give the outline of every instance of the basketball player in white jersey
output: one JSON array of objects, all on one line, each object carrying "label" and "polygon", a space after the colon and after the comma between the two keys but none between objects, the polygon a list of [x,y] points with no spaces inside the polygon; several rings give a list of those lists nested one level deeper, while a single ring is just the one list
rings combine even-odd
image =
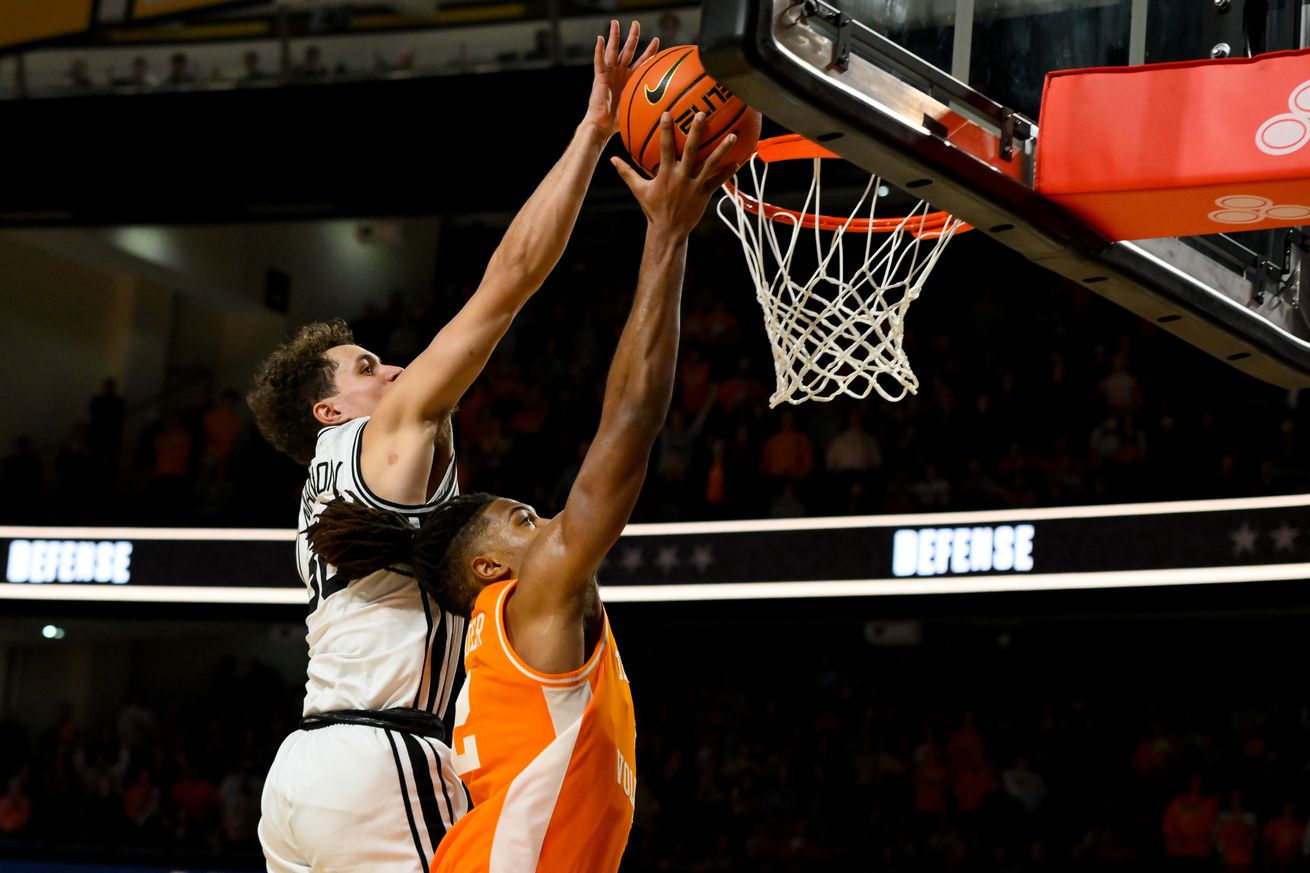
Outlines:
[{"label": "basketball player in white jersey", "polygon": [[593,84],[587,111],[566,151],[510,225],[473,296],[407,369],[386,364],[356,344],[342,321],[311,324],[265,359],[248,399],[261,431],[276,447],[310,467],[302,498],[297,543],[298,568],[311,596],[308,626],[309,664],[301,728],[283,742],[265,783],[259,834],[270,873],[349,871],[426,873],[439,839],[468,809],[468,796],[450,769],[449,730],[462,675],[461,648],[465,620],[441,609],[412,579],[385,568],[359,578],[346,578],[315,556],[303,533],[329,500],[339,496],[402,514],[413,524],[458,493],[450,415],[527,299],[539,288],[563,252],[601,152],[617,127],[617,99],[632,69],[659,48],[655,40],[634,63],[640,30],[634,21],[624,41],[616,20],[595,47]]},{"label": "basketball player in white jersey", "polygon": [[628,165],[615,161],[649,220],[635,297],[610,367],[598,429],[561,513],[543,520],[527,505],[488,494],[463,495],[436,509],[416,530],[396,515],[342,500],[333,503],[306,533],[317,549],[359,576],[383,567],[402,567],[447,608],[471,619],[465,649],[469,678],[459,697],[453,763],[478,805],[447,834],[432,863],[432,873],[616,873],[635,810],[635,721],[631,691],[596,587],[597,568],[628,522],[644,480],[652,445],[665,420],[672,392],[679,339],[679,310],[688,239],[712,195],[737,167],[720,163],[735,143],[730,133],[703,165],[694,164],[706,123],[702,114],[691,125],[682,159],[675,156],[672,116],[661,117],[661,162],[654,180],[642,180]]}]

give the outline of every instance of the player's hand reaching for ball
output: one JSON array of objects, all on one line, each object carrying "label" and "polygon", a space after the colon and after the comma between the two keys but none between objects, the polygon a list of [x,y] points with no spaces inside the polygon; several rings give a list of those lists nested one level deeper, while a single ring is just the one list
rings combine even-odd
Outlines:
[{"label": "player's hand reaching for ball", "polygon": [[703,139],[706,126],[706,115],[698,112],[689,129],[681,158],[675,153],[673,121],[669,113],[663,113],[660,122],[661,161],[653,179],[646,180],[628,163],[617,157],[611,159],[623,180],[634,194],[650,224],[680,234],[688,234],[699,222],[710,199],[738,168],[737,162],[723,160],[736,142],[736,134],[727,135],[703,163],[696,165],[694,161]]},{"label": "player's hand reaching for ball", "polygon": [[594,125],[607,135],[611,135],[618,130],[618,111],[619,97],[632,72],[659,50],[659,38],[653,38],[642,54],[634,60],[640,37],[640,24],[633,20],[626,38],[620,46],[620,26],[618,20],[611,20],[608,38],[598,35],[594,55],[594,78],[587,111],[584,122]]}]

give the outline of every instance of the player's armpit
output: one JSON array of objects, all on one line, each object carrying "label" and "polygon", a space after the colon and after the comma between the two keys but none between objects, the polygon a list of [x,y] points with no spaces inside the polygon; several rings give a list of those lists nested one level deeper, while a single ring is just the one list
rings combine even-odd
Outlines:
[{"label": "player's armpit", "polygon": [[437,421],[412,420],[390,428],[379,427],[375,419],[370,419],[361,432],[360,463],[359,475],[370,493],[383,501],[406,505],[418,505],[427,502],[445,478],[449,466],[453,461],[453,430],[449,416]]}]

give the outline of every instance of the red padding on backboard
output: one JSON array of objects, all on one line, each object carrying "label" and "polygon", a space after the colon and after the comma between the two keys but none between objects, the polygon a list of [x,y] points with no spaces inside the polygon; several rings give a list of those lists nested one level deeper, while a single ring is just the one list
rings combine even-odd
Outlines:
[{"label": "red padding on backboard", "polygon": [[1046,76],[1040,116],[1035,185],[1038,192],[1055,201],[1112,240],[1181,236],[1310,224],[1310,49],[1239,58],[1124,67],[1078,69],[1052,72]]}]

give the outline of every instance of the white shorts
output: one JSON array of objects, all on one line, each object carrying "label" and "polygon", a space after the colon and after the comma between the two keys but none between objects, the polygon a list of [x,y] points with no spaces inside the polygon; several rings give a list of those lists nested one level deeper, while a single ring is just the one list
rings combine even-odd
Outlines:
[{"label": "white shorts", "polygon": [[428,873],[430,860],[442,836],[469,808],[468,795],[451,768],[449,747],[433,739],[361,725],[335,725],[290,734],[280,747],[265,783],[258,833],[270,873],[334,873],[338,871],[376,871],[380,873]]}]

